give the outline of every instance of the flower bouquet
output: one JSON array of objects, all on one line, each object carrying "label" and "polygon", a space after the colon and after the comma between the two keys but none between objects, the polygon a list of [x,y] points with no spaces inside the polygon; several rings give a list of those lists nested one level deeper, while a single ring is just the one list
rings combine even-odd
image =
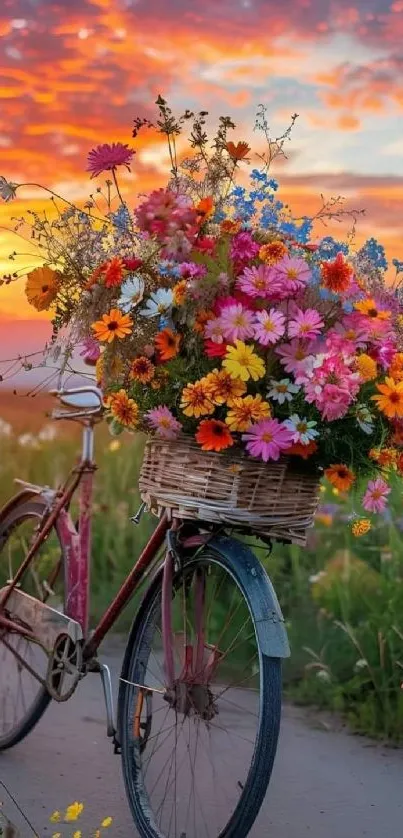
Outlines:
[{"label": "flower bouquet", "polygon": [[[92,178],[109,171],[110,176],[81,209],[51,193],[54,217],[31,215],[31,235],[43,255],[41,266],[27,274],[26,295],[38,310],[53,308],[53,345],[58,346],[62,335],[65,369],[78,346],[85,361],[95,366],[96,379],[104,390],[106,415],[112,433],[139,429],[149,434],[140,487],[150,505],[171,507],[183,516],[243,524],[276,537],[302,542],[315,513],[320,473],[340,492],[347,492],[365,476],[369,481],[361,499],[367,513],[383,511],[389,491],[385,470],[403,466],[403,322],[400,280],[403,264],[394,259],[396,279],[388,279],[384,248],[371,238],[361,248],[329,237],[313,239],[317,220],[344,214],[337,201],[325,202],[315,218],[295,218],[280,198],[269,168],[276,156],[283,154],[292,124],[281,137],[271,139],[264,108],[259,109],[255,127],[263,133],[265,148],[251,165],[251,149],[246,142],[227,139],[234,122],[223,116],[212,141],[205,132],[206,112],[175,118],[165,101],[158,97],[159,118],[155,126],[145,120],[135,120],[134,138],[140,130],[160,131],[166,138],[171,170],[168,185],[139,198],[136,208],[122,194],[118,178],[119,167],[130,169],[136,150],[120,143],[100,145],[88,154],[88,168]],[[20,186],[1,179],[0,188],[6,201],[14,197]],[[357,536],[367,531],[371,522],[356,513],[352,525]],[[16,219],[16,231],[22,235],[27,219]],[[182,140],[188,124],[191,131],[186,151]],[[14,281],[19,272],[3,278],[4,283]]]}]

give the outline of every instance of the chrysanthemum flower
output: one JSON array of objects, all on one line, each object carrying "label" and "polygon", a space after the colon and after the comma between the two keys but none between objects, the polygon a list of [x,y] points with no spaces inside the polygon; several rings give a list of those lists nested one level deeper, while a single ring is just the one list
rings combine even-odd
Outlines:
[{"label": "chrysanthemum flower", "polygon": [[195,436],[196,440],[201,446],[203,451],[214,451],[218,452],[227,448],[234,444],[234,440],[224,422],[213,419],[205,419],[200,424]]},{"label": "chrysanthemum flower", "polygon": [[316,429],[316,421],[310,421],[305,418],[300,418],[299,414],[294,414],[287,420],[285,420],[284,425],[292,433],[292,443],[299,443],[306,445],[317,437],[319,433]]},{"label": "chrysanthemum flower", "polygon": [[254,337],[261,345],[265,346],[276,343],[284,334],[286,320],[283,313],[274,309],[270,309],[269,311],[256,312],[255,316],[256,320],[254,332]]},{"label": "chrysanthemum flower", "polygon": [[151,361],[146,356],[139,356],[131,362],[129,373],[129,378],[144,384],[150,382],[154,376],[155,368]]},{"label": "chrysanthemum flower", "polygon": [[356,480],[354,473],[344,464],[335,464],[324,470],[325,476],[334,487],[340,491],[344,492],[348,491]]},{"label": "chrysanthemum flower", "polygon": [[46,265],[42,267],[36,268],[27,275],[27,280],[25,290],[26,295],[29,302],[37,311],[43,311],[48,309],[56,298],[60,283],[59,274]]},{"label": "chrysanthemum flower", "polygon": [[370,520],[366,518],[362,518],[353,522],[351,528],[352,535],[355,537],[361,537],[365,535],[370,531],[372,526]]},{"label": "chrysanthemum flower", "polygon": [[367,382],[372,380],[377,377],[377,366],[376,361],[367,354],[363,353],[357,357],[355,362],[358,370],[360,374],[362,381]]},{"label": "chrysanthemum flower", "polygon": [[116,338],[123,339],[132,332],[133,322],[129,315],[123,313],[118,309],[112,308],[108,314],[104,314],[102,319],[92,324],[91,328],[93,329],[95,337],[98,341],[111,343]]},{"label": "chrysanthemum flower", "polygon": [[309,266],[305,260],[289,256],[285,256],[282,260],[273,266],[274,277],[276,281],[280,283],[281,287],[281,292],[282,298],[287,298],[295,294],[295,292],[304,287],[308,282],[311,277],[311,271]]},{"label": "chrysanthemum flower", "polygon": [[139,408],[136,402],[130,398],[124,389],[121,390],[111,395],[108,401],[109,410],[114,419],[115,419],[123,426],[129,428],[134,428],[138,425]]},{"label": "chrysanthemum flower", "polygon": [[289,447],[292,441],[291,434],[285,426],[276,419],[268,419],[263,420],[252,426],[242,437],[246,444],[246,448],[250,455],[261,458],[265,462],[272,460],[278,460],[282,452]]},{"label": "chrysanthemum flower", "polygon": [[244,432],[251,426],[253,422],[258,422],[263,419],[271,416],[270,405],[262,399],[262,395],[258,394],[256,396],[248,395],[243,398],[238,398],[234,399],[231,408],[228,412],[225,421],[231,431],[238,432]]},{"label": "chrysanthemum flower", "polygon": [[223,366],[233,378],[239,378],[244,381],[251,379],[256,381],[264,376],[265,372],[265,366],[264,362],[258,355],[254,353],[254,345],[246,345],[244,342],[237,340],[234,346],[227,346],[226,356],[223,362]]},{"label": "chrysanthemum flower", "polygon": [[259,259],[267,265],[272,265],[280,261],[287,253],[287,248],[285,244],[280,240],[276,240],[266,244],[262,245],[259,251]]},{"label": "chrysanthemum flower", "polygon": [[145,415],[145,419],[153,430],[161,437],[167,439],[175,439],[181,430],[181,423],[175,418],[170,410],[167,406],[163,405],[148,411]]},{"label": "chrysanthemum flower", "polygon": [[363,507],[366,511],[374,513],[382,513],[386,507],[387,501],[387,496],[391,493],[391,488],[387,483],[387,482],[380,477],[379,477],[374,480],[369,481],[362,502]]},{"label": "chrysanthemum flower", "polygon": [[188,385],[183,389],[181,398],[180,407],[185,415],[199,418],[200,416],[212,414],[215,410],[215,406],[212,400],[212,392],[211,385],[204,379]]},{"label": "chrysanthemum flower", "polygon": [[226,342],[234,343],[237,340],[244,341],[253,336],[255,320],[254,314],[249,310],[243,307],[239,302],[234,305],[224,308],[219,319]]},{"label": "chrysanthemum flower", "polygon": [[87,171],[91,172],[91,178],[95,177],[104,172],[114,170],[119,166],[124,165],[130,172],[130,164],[135,151],[126,144],[119,142],[116,143],[99,145],[89,152],[87,160]]},{"label": "chrysanthemum flower", "polygon": [[319,312],[315,309],[307,309],[304,311],[297,308],[290,319],[288,327],[288,333],[291,338],[309,339],[313,339],[319,335],[325,324]]},{"label": "chrysanthemum flower", "polygon": [[215,405],[220,405],[227,404],[228,407],[232,407],[234,400],[242,396],[246,393],[247,389],[245,382],[240,379],[234,378],[224,369],[221,370],[215,369],[205,377],[211,387],[211,398]]},{"label": "chrysanthemum flower", "polygon": [[395,419],[403,418],[403,381],[395,382],[393,378],[386,377],[384,383],[376,385],[380,395],[376,395],[371,397],[377,404],[379,410],[383,413],[390,419]]},{"label": "chrysanthemum flower", "polygon": [[114,257],[103,266],[104,283],[107,288],[111,288],[120,286],[123,280],[124,274],[124,265],[122,259],[119,257]]},{"label": "chrysanthemum flower", "polygon": [[167,361],[175,357],[179,352],[181,339],[181,335],[168,328],[165,328],[156,335],[155,340],[155,345],[161,361]]},{"label": "chrysanthemum flower", "polygon": [[323,286],[328,290],[337,293],[343,293],[349,287],[353,273],[351,266],[345,261],[343,254],[339,252],[334,261],[326,261],[321,263],[321,278]]}]

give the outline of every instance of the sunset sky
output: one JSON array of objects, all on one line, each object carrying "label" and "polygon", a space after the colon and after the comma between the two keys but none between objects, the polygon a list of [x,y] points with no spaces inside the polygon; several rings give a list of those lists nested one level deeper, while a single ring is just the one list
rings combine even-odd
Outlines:
[{"label": "sunset sky", "polygon": [[[403,105],[403,0],[337,0],[202,0],[2,0],[0,14],[0,173],[16,182],[41,182],[75,200],[88,195],[89,183],[85,170],[87,152],[97,143],[118,140],[130,143],[133,117],[156,115],[152,102],[161,91],[174,110],[209,109],[213,123],[219,114],[231,114],[238,126],[233,139],[253,139],[252,127],[257,104],[266,103],[274,134],[282,131],[294,111],[300,114],[293,136],[288,163],[277,172],[290,205],[307,214],[319,207],[321,195],[344,194],[352,206],[366,208],[367,213],[358,230],[363,237],[374,235],[386,245],[389,256],[403,257],[402,229],[403,147],[402,121]],[[1,351],[29,350],[42,343],[47,327],[25,302],[22,283],[0,290],[0,319],[2,323]],[[156,135],[146,134],[133,144],[137,151],[132,177],[122,183],[128,199],[164,181],[168,168],[165,151]],[[44,207],[37,190],[31,186],[24,193],[27,200],[0,206],[0,225],[10,226],[12,216],[31,206]],[[8,253],[22,247],[5,231],[0,229],[0,273],[9,270]]]}]

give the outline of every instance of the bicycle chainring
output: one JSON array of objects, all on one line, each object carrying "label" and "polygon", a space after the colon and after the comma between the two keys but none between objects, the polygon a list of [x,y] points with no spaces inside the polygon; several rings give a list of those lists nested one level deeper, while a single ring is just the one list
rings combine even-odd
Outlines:
[{"label": "bicycle chainring", "polygon": [[74,692],[78,683],[82,676],[82,647],[80,641],[74,642],[70,636],[66,634],[61,634],[57,639],[52,652],[49,657],[49,661],[46,679],[46,686],[49,693],[54,700],[58,702],[63,702],[68,700]]}]

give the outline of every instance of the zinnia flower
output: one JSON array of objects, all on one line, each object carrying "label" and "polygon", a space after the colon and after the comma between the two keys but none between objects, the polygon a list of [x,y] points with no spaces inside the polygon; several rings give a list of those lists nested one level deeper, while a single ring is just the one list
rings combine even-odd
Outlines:
[{"label": "zinnia flower", "polygon": [[286,256],[273,266],[275,280],[281,284],[281,294],[282,298],[286,298],[295,294],[295,292],[304,287],[308,282],[311,276],[311,271],[307,263],[303,259]]},{"label": "zinnia flower", "polygon": [[146,303],[146,307],[140,310],[140,314],[145,317],[149,318],[166,315],[172,307],[173,301],[173,293],[171,289],[160,288],[156,292],[152,293]]},{"label": "zinnia flower", "polygon": [[279,381],[271,380],[270,382],[271,388],[268,393],[267,396],[280,404],[284,404],[285,401],[291,402],[297,392],[298,393],[301,387],[291,382],[290,378],[284,378]]},{"label": "zinnia flower", "polygon": [[228,342],[235,343],[236,340],[242,341],[246,340],[254,335],[254,314],[249,310],[244,308],[239,302],[234,305],[224,308],[220,316],[219,320],[221,324],[224,337]]},{"label": "zinnia flower", "polygon": [[47,310],[55,299],[59,288],[60,282],[58,273],[47,266],[43,266],[35,269],[28,274],[25,290],[26,295],[29,302],[36,310],[40,311]]},{"label": "zinnia flower", "polygon": [[101,320],[94,322],[91,327],[94,331],[95,337],[98,341],[111,343],[116,338],[123,339],[132,332],[133,322],[129,316],[122,313],[119,309],[113,308],[108,314],[104,314]]},{"label": "zinnia flower", "polygon": [[229,408],[233,406],[234,400],[242,396],[246,393],[247,389],[245,382],[240,379],[234,378],[225,370],[214,369],[206,378],[211,388],[211,398],[215,405],[220,405],[227,404]]},{"label": "zinnia flower", "polygon": [[326,477],[333,486],[340,491],[345,492],[349,490],[355,481],[356,478],[353,472],[344,464],[335,464],[337,465],[332,465],[324,471]]},{"label": "zinnia flower", "polygon": [[234,378],[239,378],[245,382],[251,378],[255,381],[263,377],[265,370],[265,366],[263,361],[259,356],[254,353],[254,346],[248,346],[241,341],[237,340],[235,347],[227,346],[226,356],[223,362],[223,366],[230,374]]},{"label": "zinnia flower", "polygon": [[108,406],[111,414],[123,427],[134,428],[138,425],[139,408],[136,402],[130,398],[124,389],[122,389],[116,393],[113,393],[109,398]]},{"label": "zinnia flower", "polygon": [[323,286],[328,290],[335,293],[342,293],[347,290],[350,284],[353,272],[352,268],[344,259],[343,254],[339,252],[334,261],[321,262],[321,277]]},{"label": "zinnia flower", "polygon": [[256,322],[254,333],[254,336],[257,341],[264,346],[275,343],[283,336],[285,329],[285,317],[282,312],[271,309],[268,311],[257,312],[255,316]]},{"label": "zinnia flower", "polygon": [[154,376],[155,367],[147,357],[143,356],[139,356],[131,362],[129,373],[129,378],[144,384],[150,382]]},{"label": "zinnia flower", "polygon": [[161,361],[167,361],[175,357],[179,351],[181,339],[181,335],[168,328],[165,328],[156,335],[155,340],[155,345]]},{"label": "zinnia flower", "polygon": [[355,362],[358,370],[360,374],[361,380],[365,382],[371,381],[377,377],[377,366],[376,361],[367,354],[363,353],[357,357]]},{"label": "zinnia flower", "polygon": [[145,418],[152,429],[156,431],[157,435],[165,439],[175,439],[181,430],[181,423],[175,418],[170,410],[167,406],[163,405],[149,411],[145,414]]},{"label": "zinnia flower", "polygon": [[275,241],[262,245],[259,251],[259,258],[267,265],[272,265],[280,261],[287,253],[287,247],[283,242],[279,240],[275,240]]},{"label": "zinnia flower", "polygon": [[87,160],[87,171],[91,172],[91,178],[95,177],[104,172],[116,169],[118,166],[123,165],[130,171],[130,164],[135,151],[129,148],[127,144],[117,143],[99,145],[89,152]]},{"label": "zinnia flower", "polygon": [[361,537],[367,534],[371,529],[371,522],[368,518],[365,518],[354,521],[351,527],[351,532],[354,537]]},{"label": "zinnia flower", "polygon": [[213,419],[206,419],[201,422],[195,436],[196,440],[201,446],[203,451],[214,451],[218,452],[227,448],[234,444],[234,440],[224,422]]},{"label": "zinnia flower", "polygon": [[403,381],[399,382],[395,382],[392,378],[386,376],[384,384],[376,384],[378,390],[381,395],[376,395],[371,397],[377,404],[379,410],[385,414],[390,419],[396,419],[403,418]]},{"label": "zinnia flower", "polygon": [[386,507],[387,501],[387,497],[391,491],[391,487],[380,476],[374,480],[369,481],[362,502],[364,509],[369,512],[376,513],[382,513]]},{"label": "zinnia flower", "polygon": [[324,326],[324,322],[319,312],[314,309],[307,309],[304,311],[297,308],[289,322],[288,329],[288,333],[291,338],[312,339],[316,337],[321,331]]},{"label": "zinnia flower", "polygon": [[388,376],[394,379],[396,382],[403,381],[403,352],[396,352],[393,357],[388,370]]},{"label": "zinnia flower", "polygon": [[261,421],[254,425],[242,436],[242,440],[246,442],[246,448],[250,455],[254,457],[260,457],[265,463],[269,460],[278,460],[282,452],[289,447],[292,441],[292,436],[286,427],[276,419],[269,418]]},{"label": "zinnia flower", "polygon": [[300,418],[298,414],[294,414],[289,419],[284,422],[285,427],[292,433],[292,443],[299,443],[306,445],[317,437],[319,433],[315,428],[317,424],[316,421],[309,421],[305,418]]},{"label": "zinnia flower", "polygon": [[206,339],[204,344],[205,350],[205,354],[210,358],[217,358],[226,356],[227,348],[224,342],[220,343],[213,341],[209,339]]},{"label": "zinnia flower", "polygon": [[246,431],[250,427],[253,422],[258,422],[265,418],[270,417],[271,413],[269,404],[263,400],[261,394],[255,396],[249,395],[244,398],[238,398],[234,399],[231,408],[228,412],[225,421],[231,431],[240,432]]},{"label": "zinnia flower", "polygon": [[187,385],[182,392],[180,405],[181,409],[185,415],[197,418],[204,415],[212,414],[215,410],[215,406],[212,400],[212,392],[210,384],[204,379]]}]

